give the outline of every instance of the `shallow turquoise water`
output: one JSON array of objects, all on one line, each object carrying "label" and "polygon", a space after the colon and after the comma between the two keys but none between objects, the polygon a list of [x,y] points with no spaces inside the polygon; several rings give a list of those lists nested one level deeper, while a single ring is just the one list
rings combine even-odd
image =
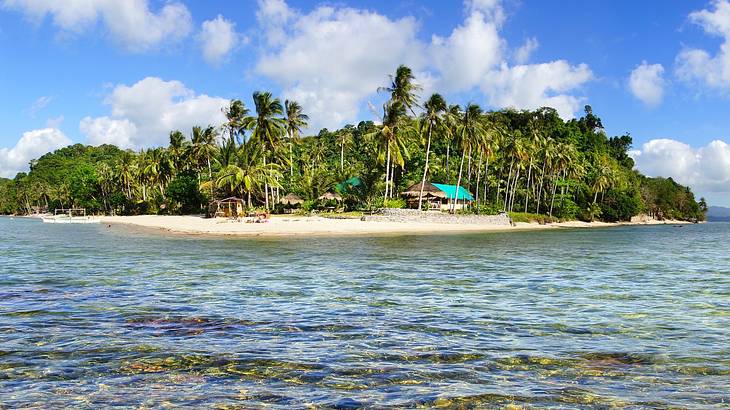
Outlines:
[{"label": "shallow turquoise water", "polygon": [[329,407],[493,407],[509,404],[543,407],[719,408],[730,403],[730,224],[642,227],[497,234],[290,239],[210,239],[139,232],[117,226],[51,225],[32,220],[0,218],[0,409],[28,406],[80,408],[158,406],[270,408]]}]

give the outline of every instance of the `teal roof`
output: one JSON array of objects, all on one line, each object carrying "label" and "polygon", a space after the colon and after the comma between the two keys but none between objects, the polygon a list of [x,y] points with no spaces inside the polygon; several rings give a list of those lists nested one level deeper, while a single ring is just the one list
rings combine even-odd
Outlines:
[{"label": "teal roof", "polygon": [[441,184],[433,183],[432,185],[436,186],[437,188],[446,193],[448,198],[453,199],[455,196],[457,200],[462,200],[473,201],[474,197],[462,186],[459,186],[458,195],[457,197],[456,192],[456,186],[454,185]]}]

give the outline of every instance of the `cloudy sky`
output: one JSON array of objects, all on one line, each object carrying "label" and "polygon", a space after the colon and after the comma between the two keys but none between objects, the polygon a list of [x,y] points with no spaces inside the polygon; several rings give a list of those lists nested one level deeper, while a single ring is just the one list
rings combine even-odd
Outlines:
[{"label": "cloudy sky", "polygon": [[730,97],[730,0],[639,1],[615,0],[601,2],[521,0],[350,0],[330,1],[278,0],[0,0],[0,176],[10,177],[27,167],[28,160],[75,141],[90,144],[112,143],[133,149],[165,143],[169,129],[221,123],[220,108],[231,98],[241,98],[249,105],[252,90],[268,90],[301,103],[312,118],[311,132],[372,118],[367,104],[382,99],[375,92],[401,62],[415,69],[426,92],[438,91],[457,103],[476,102],[489,109],[554,106],[565,119],[580,115],[584,104],[591,104],[611,136],[630,132],[635,141],[633,155],[641,171],[647,174],[669,176],[689,185],[713,204],[730,206]]}]

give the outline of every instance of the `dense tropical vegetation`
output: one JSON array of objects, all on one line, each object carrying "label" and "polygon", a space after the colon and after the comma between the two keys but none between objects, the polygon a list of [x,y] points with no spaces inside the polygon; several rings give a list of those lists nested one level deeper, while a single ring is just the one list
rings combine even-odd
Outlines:
[{"label": "dense tropical vegetation", "polygon": [[398,192],[423,180],[464,186],[477,198],[471,212],[486,213],[505,211],[546,215],[551,218],[618,221],[644,212],[658,218],[703,219],[707,204],[697,202],[690,190],[669,179],[645,177],[635,170],[628,152],[633,141],[630,135],[607,137],[601,120],[588,105],[582,118],[563,121],[554,109],[483,111],[477,104],[449,105],[442,96],[433,93],[421,105],[418,86],[410,69],[402,65],[379,92],[387,96],[379,122],[365,121],[334,131],[323,129],[316,135],[300,138],[309,121],[304,109],[295,101],[282,101],[266,91],[253,93],[253,112],[239,100],[233,100],[224,110],[227,121],[217,126],[195,127],[187,134],[177,130],[170,132],[168,146],[128,152],[109,145],[94,147],[77,144],[49,153],[30,163],[30,173],[20,173],[12,180],[0,179],[0,213],[28,213],[38,208],[83,207],[94,213],[136,214],[149,213],[198,213],[204,211],[209,199],[236,196],[244,199],[249,207],[280,209],[279,199],[291,191],[305,199],[305,211],[320,205],[317,199],[326,192],[338,190],[348,209],[369,209],[385,206],[404,206]]}]

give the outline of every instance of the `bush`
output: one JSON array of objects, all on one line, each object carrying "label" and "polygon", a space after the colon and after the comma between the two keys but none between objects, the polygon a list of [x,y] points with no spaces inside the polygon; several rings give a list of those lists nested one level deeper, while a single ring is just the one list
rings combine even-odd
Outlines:
[{"label": "bush", "polygon": [[205,201],[205,197],[199,190],[197,178],[190,175],[181,175],[171,181],[166,189],[167,198],[171,201],[171,209],[166,210],[171,213],[180,213],[187,214],[200,212],[201,206]]},{"label": "bush", "polygon": [[582,212],[581,208],[570,198],[566,196],[565,198],[556,198],[553,213],[559,218],[563,220],[574,220],[578,219]]},{"label": "bush", "polygon": [[405,208],[406,206],[406,202],[404,199],[398,198],[393,198],[395,199],[390,199],[384,200],[383,204],[383,208]]}]

